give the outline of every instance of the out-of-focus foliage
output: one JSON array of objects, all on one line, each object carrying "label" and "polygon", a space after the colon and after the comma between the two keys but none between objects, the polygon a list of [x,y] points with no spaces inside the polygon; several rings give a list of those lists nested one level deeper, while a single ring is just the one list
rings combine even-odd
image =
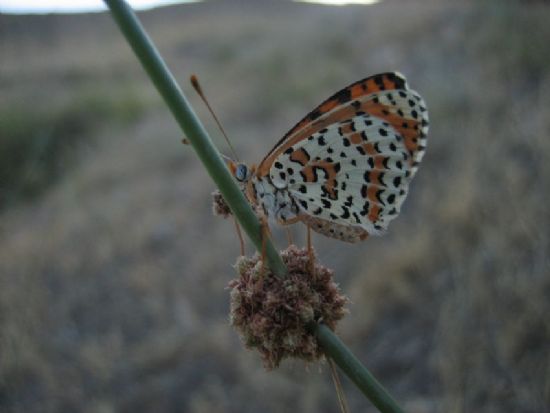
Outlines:
[{"label": "out-of-focus foliage", "polygon": [[[550,183],[550,47],[550,8],[546,2],[438,2],[385,0],[377,5],[334,8],[279,1],[206,2],[140,13],[145,25],[222,149],[224,145],[212,121],[185,81],[195,72],[244,161],[257,162],[297,120],[334,91],[358,79],[381,71],[400,70],[427,101],[432,125],[426,155],[401,214],[386,235],[354,246],[317,236],[313,239],[321,262],[334,270],[341,289],[352,299],[351,314],[340,322],[338,333],[409,412],[511,411],[540,413],[550,404],[550,318]],[[337,411],[337,403],[327,367],[285,361],[277,371],[265,372],[257,355],[245,350],[228,324],[228,290],[238,246],[232,223],[210,215],[212,184],[189,148],[180,144],[182,136],[107,14],[74,16],[0,16],[0,183],[3,209],[0,216],[0,410],[28,412],[86,411],[232,412]],[[374,411],[357,389],[344,380],[352,411]],[[292,232],[298,243],[304,243],[304,229],[297,226]],[[285,246],[284,233],[273,227],[276,243]]]}]

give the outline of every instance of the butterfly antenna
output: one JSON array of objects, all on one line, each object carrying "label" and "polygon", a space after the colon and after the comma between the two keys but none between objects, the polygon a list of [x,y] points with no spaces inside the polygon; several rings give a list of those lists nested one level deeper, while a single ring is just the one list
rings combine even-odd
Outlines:
[{"label": "butterfly antenna", "polygon": [[193,74],[190,78],[190,82],[197,93],[201,98],[207,107],[209,111],[213,117],[224,137],[230,149],[234,156],[236,161],[239,161],[238,157],[229,139],[217,117],[212,109],[203,92],[198,80],[197,76]]}]

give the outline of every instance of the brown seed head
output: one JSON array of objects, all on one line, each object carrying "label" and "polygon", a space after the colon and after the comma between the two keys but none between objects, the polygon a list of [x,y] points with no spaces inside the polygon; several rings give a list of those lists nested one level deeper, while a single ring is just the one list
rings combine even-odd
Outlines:
[{"label": "brown seed head", "polygon": [[285,357],[294,357],[309,361],[318,360],[323,354],[315,339],[306,328],[307,323],[322,321],[332,329],[347,311],[344,307],[348,300],[340,292],[338,287],[332,280],[333,271],[316,263],[310,267],[308,251],[292,245],[280,253],[288,269],[288,275],[283,279],[274,276],[267,267],[263,268],[259,255],[250,258],[239,257],[235,266],[240,276],[229,283],[231,291],[231,307],[230,322],[236,328],[247,347],[259,350],[266,369],[276,368]]},{"label": "brown seed head", "polygon": [[215,190],[212,194],[213,200],[212,209],[213,207],[213,214],[216,216],[221,216],[224,218],[226,218],[232,214],[230,209],[222,195],[219,190]]}]

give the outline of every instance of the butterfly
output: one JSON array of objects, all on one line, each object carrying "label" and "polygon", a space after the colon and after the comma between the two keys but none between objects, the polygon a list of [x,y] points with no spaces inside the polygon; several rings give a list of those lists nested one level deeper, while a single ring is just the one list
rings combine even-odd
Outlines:
[{"label": "butterfly", "polygon": [[284,225],[302,222],[318,233],[347,242],[357,242],[370,236],[383,234],[391,221],[396,218],[407,195],[410,183],[425,152],[429,122],[426,104],[417,92],[409,89],[405,77],[396,72],[389,72],[368,77],[349,85],[328,98],[296,124],[274,147],[257,166],[229,161],[229,168],[250,202],[259,213]]}]

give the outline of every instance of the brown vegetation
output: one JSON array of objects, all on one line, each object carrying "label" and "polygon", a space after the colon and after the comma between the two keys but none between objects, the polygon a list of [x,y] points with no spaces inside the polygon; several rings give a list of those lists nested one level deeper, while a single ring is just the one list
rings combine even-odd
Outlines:
[{"label": "brown vegetation", "polygon": [[[221,148],[225,147],[212,121],[186,82],[191,73],[199,73],[204,88],[243,160],[255,162],[302,116],[337,89],[368,74],[399,69],[427,101],[432,122],[427,153],[402,212],[386,236],[351,245],[317,236],[313,239],[321,262],[332,268],[343,292],[351,297],[350,313],[339,325],[338,333],[409,412],[545,412],[550,404],[550,211],[548,207],[550,174],[550,24],[550,8],[545,3],[412,1],[388,0],[374,6],[333,8],[287,2],[212,2],[167,8],[141,14],[145,25]],[[230,271],[239,250],[232,222],[212,217],[210,196],[213,186],[154,90],[107,14],[75,16],[0,16],[0,168],[2,213],[0,221],[0,410],[25,412],[114,411],[226,412],[337,411],[337,404],[328,369],[285,360],[280,369],[266,373],[257,354],[244,349],[228,321]],[[347,380],[343,382],[353,411],[374,411],[369,402]],[[303,244],[305,230],[296,225],[293,236]],[[277,245],[285,247],[284,235],[274,228]]]}]

